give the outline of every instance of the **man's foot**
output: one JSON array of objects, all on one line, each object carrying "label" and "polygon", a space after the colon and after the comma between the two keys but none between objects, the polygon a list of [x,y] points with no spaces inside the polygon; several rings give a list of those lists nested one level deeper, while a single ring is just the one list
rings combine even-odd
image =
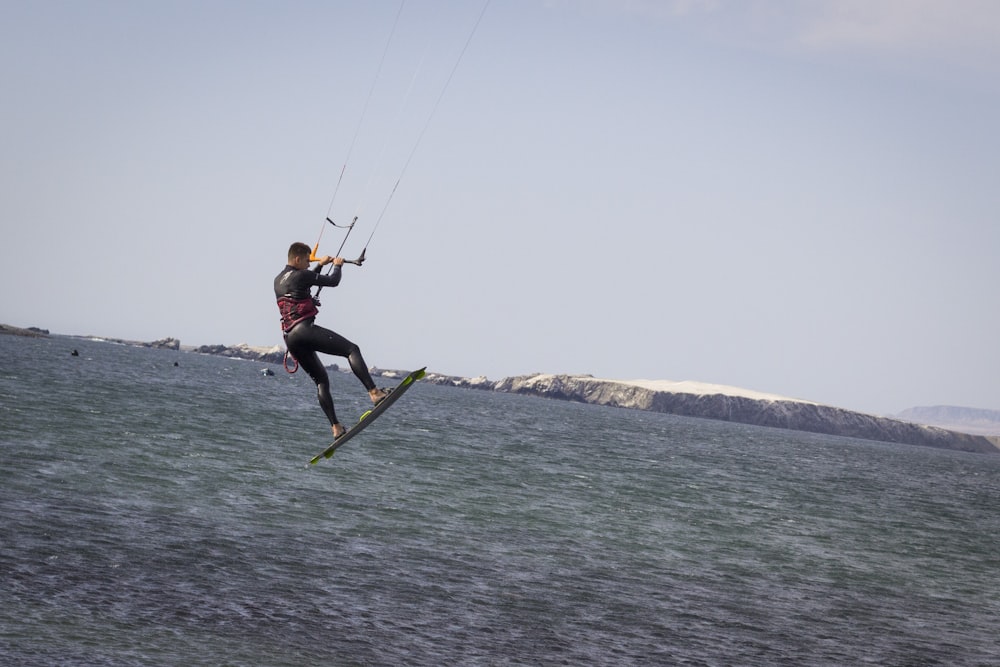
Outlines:
[{"label": "man's foot", "polygon": [[369,395],[374,405],[378,405],[388,394],[388,391],[376,388],[370,391],[369,390]]},{"label": "man's foot", "polygon": [[342,424],[338,423],[331,426],[331,428],[335,440],[339,438],[345,434],[347,430]]}]

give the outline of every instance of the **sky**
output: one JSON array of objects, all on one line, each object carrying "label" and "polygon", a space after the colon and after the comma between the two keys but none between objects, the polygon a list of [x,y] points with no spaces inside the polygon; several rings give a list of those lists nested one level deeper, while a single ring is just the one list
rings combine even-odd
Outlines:
[{"label": "sky", "polygon": [[145,340],[178,337],[183,345],[282,343],[272,286],[292,242],[320,243],[319,254],[335,255],[346,234],[324,221],[357,222],[340,254],[351,259],[367,246],[365,266],[346,265],[341,286],[324,289],[318,322],[359,343],[370,366],[495,378],[539,372],[727,384],[881,415],[928,404],[1000,409],[1000,261],[1000,3],[987,0],[536,0],[359,2],[13,0],[0,7],[0,74],[2,78],[0,180],[2,323],[63,333]]}]

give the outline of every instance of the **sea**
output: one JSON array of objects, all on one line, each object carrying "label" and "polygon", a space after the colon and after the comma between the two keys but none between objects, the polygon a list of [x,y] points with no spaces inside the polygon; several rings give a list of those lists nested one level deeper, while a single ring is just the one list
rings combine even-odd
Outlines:
[{"label": "sea", "polygon": [[[0,665],[289,665],[790,665],[1000,666],[1000,456],[937,450],[418,383],[379,420],[328,460],[307,464],[331,439],[308,376],[261,363],[64,337],[0,338]],[[344,422],[356,420],[368,399],[356,377],[334,371],[333,390]]]}]

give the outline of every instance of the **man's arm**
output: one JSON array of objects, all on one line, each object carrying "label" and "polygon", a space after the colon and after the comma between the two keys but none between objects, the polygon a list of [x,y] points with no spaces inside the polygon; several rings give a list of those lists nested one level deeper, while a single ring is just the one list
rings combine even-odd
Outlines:
[{"label": "man's arm", "polygon": [[[334,287],[338,285],[342,276],[342,267],[344,260],[339,257],[324,256],[319,259],[311,274],[313,285]],[[333,269],[327,276],[321,273],[323,267],[331,263],[334,265]]]},{"label": "man's arm", "polygon": [[315,269],[313,285],[334,287],[338,285],[341,280],[342,274],[342,270],[341,265],[335,265],[330,274],[326,275],[319,273],[323,265],[318,265]]}]

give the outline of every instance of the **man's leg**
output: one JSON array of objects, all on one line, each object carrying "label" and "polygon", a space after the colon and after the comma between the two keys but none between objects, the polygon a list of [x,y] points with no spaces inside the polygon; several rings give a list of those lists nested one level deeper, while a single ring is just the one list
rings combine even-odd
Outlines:
[{"label": "man's leg", "polygon": [[377,402],[386,396],[385,392],[379,389],[372,378],[359,347],[355,344],[337,333],[314,324],[311,328],[318,344],[316,350],[324,353],[346,358],[354,374],[368,391],[370,397],[373,402]]}]

